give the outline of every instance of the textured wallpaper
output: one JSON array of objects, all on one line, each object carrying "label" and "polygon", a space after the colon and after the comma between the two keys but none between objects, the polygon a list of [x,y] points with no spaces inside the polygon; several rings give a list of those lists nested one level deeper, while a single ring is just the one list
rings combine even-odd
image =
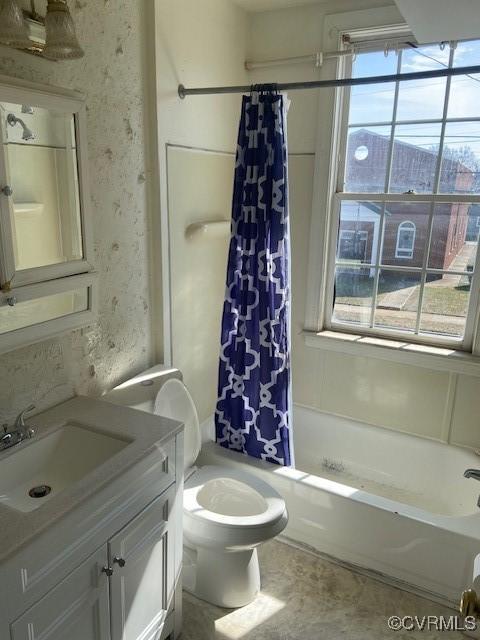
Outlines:
[{"label": "textured wallpaper", "polygon": [[95,253],[95,267],[99,274],[99,293],[100,311],[98,324],[0,356],[0,424],[8,420],[33,400],[40,410],[77,394],[98,395],[128,375],[137,372],[153,363],[154,351],[151,270],[151,187],[154,177],[148,154],[153,132],[146,106],[147,73],[153,73],[153,62],[149,64],[146,44],[147,6],[150,0],[71,0],[69,4],[77,27],[78,36],[86,55],[81,61],[53,63],[5,48],[0,47],[0,73],[29,80],[78,90],[86,94],[90,185]]}]

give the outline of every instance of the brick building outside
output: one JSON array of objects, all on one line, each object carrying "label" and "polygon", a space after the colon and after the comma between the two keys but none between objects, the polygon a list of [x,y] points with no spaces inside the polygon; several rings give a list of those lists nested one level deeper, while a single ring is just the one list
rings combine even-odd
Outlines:
[{"label": "brick building outside", "polygon": [[[428,232],[430,203],[387,202],[386,209],[382,261],[385,265],[422,267]],[[380,193],[384,191],[390,139],[366,129],[360,129],[350,134],[348,141],[345,183],[345,191],[363,193]],[[338,258],[375,264],[382,204],[373,200],[359,202],[345,201],[342,206],[338,252]],[[433,190],[438,152],[395,140],[393,151],[390,192],[397,193],[413,192],[431,194]],[[436,205],[433,219],[431,248],[428,267],[434,269],[447,269],[465,244],[470,204],[459,203],[451,204],[442,203]],[[442,162],[439,192],[444,193],[471,193],[474,177],[473,172],[460,162],[446,158]]]}]

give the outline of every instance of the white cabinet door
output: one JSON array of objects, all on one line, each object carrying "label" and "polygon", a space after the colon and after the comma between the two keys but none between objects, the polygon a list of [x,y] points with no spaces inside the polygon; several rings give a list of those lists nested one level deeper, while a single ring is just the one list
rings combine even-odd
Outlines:
[{"label": "white cabinet door", "polygon": [[112,640],[160,640],[167,612],[170,579],[167,558],[168,536],[168,518],[173,492],[169,491],[155,501],[109,541],[109,559],[113,572],[110,583],[112,634]]},{"label": "white cabinet door", "polygon": [[11,640],[110,640],[110,632],[108,578],[102,569],[107,563],[107,549],[106,544],[89,558],[11,625]]}]

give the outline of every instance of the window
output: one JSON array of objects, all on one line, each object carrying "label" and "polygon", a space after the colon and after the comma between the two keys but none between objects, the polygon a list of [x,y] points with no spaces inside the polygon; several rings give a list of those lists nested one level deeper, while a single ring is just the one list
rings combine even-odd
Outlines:
[{"label": "window", "polygon": [[347,260],[362,261],[366,260],[368,233],[365,231],[341,230],[339,238],[339,247],[338,252],[340,257]]},{"label": "window", "polygon": [[395,257],[398,258],[412,259],[414,250],[415,241],[416,227],[414,223],[409,221],[404,221],[398,226]]},{"label": "window", "polygon": [[95,276],[91,263],[92,247],[89,223],[86,162],[85,105],[81,96],[73,92],[9,80],[8,84],[0,82],[0,353],[92,322],[95,315]]},{"label": "window", "polygon": [[[339,90],[339,115],[335,133],[340,165],[330,170],[336,172],[336,191],[333,195],[330,216],[330,248],[324,294],[323,326],[327,329],[441,345],[454,345],[456,349],[472,350],[478,288],[477,257],[478,234],[471,231],[480,201],[480,74],[394,83],[365,85]],[[480,64],[480,40],[442,46],[438,44],[400,49],[396,52],[359,48],[353,61],[345,56],[344,75],[356,77],[394,74]]]}]

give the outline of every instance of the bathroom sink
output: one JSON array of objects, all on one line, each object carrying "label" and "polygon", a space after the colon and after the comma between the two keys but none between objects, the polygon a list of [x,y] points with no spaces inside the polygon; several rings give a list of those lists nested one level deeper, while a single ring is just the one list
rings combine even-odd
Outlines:
[{"label": "bathroom sink", "polygon": [[18,450],[10,449],[8,455],[0,454],[0,503],[22,512],[34,511],[48,500],[84,477],[112,456],[126,447],[131,442],[89,428],[78,423],[70,422],[41,439],[36,436],[24,446],[19,446]]}]

